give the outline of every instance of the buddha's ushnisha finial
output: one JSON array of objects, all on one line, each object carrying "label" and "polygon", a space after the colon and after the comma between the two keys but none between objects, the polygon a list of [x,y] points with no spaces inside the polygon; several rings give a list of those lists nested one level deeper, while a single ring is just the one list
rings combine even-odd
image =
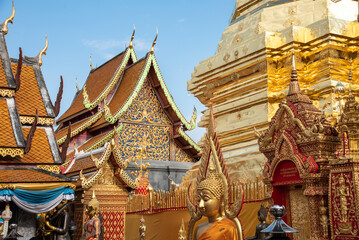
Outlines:
[{"label": "buddha's ushnisha finial", "polygon": [[48,41],[47,34],[45,34],[46,42],[44,47],[40,52],[38,55],[38,61],[40,67],[42,64],[42,55],[46,55],[46,51],[48,47]]},{"label": "buddha's ushnisha finial", "polygon": [[135,34],[135,25],[133,25],[134,27],[130,42],[129,47],[129,48],[133,48],[133,42]]},{"label": "buddha's ushnisha finial", "polygon": [[154,46],[155,46],[158,35],[158,28],[156,28],[156,36],[152,44],[152,46],[150,52],[150,53],[154,53]]},{"label": "buddha's ushnisha finial", "polygon": [[3,24],[3,28],[2,31],[5,36],[8,32],[8,25],[9,21],[11,23],[13,23],[13,20],[15,15],[15,11],[14,2],[12,2],[13,11],[10,17],[5,20]]},{"label": "buddha's ushnisha finial", "polygon": [[95,69],[94,68],[92,62],[92,58],[91,60],[92,56],[90,54],[90,58],[89,58],[91,70]]}]

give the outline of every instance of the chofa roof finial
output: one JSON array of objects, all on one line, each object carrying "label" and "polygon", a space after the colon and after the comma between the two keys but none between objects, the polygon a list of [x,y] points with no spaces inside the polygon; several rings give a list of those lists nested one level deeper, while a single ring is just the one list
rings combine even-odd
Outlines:
[{"label": "chofa roof finial", "polygon": [[5,20],[3,24],[3,28],[2,31],[5,36],[8,32],[8,28],[7,26],[9,22],[12,23],[13,23],[13,20],[15,15],[15,11],[14,2],[12,2],[13,10],[13,11],[10,17]]},{"label": "chofa roof finial", "polygon": [[38,61],[40,67],[42,64],[42,55],[46,55],[46,51],[48,47],[48,41],[47,34],[45,34],[46,42],[44,47],[40,52],[38,55]]},{"label": "chofa roof finial", "polygon": [[150,53],[154,53],[154,46],[155,46],[158,35],[158,29],[156,26],[156,36],[152,44],[152,46],[150,52]]},{"label": "chofa roof finial", "polygon": [[133,48],[133,43],[135,32],[135,25],[133,25],[134,27],[130,42],[129,47],[129,48]]},{"label": "chofa roof finial", "polygon": [[90,58],[92,58],[91,54],[89,59],[90,61],[90,65],[92,71],[94,68],[92,63],[92,59]]}]

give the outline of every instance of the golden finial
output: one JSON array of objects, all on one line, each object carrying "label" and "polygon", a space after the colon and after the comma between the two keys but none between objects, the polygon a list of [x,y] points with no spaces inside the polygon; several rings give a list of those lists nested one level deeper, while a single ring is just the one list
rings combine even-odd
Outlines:
[{"label": "golden finial", "polygon": [[92,199],[96,199],[95,190],[93,190]]},{"label": "golden finial", "polygon": [[152,46],[150,52],[150,53],[154,53],[154,46],[155,46],[158,35],[158,29],[156,26],[156,36],[152,44]]},{"label": "golden finial", "polygon": [[15,15],[15,11],[14,2],[12,2],[13,10],[13,11],[10,17],[5,20],[3,24],[3,28],[2,31],[5,36],[8,32],[8,28],[7,26],[9,22],[12,23],[13,23],[13,20]]},{"label": "golden finial", "polygon": [[39,66],[43,65],[42,64],[42,56],[43,54],[46,55],[46,51],[48,47],[48,43],[47,34],[45,34],[46,42],[45,46],[44,47],[40,52],[38,55]]},{"label": "golden finial", "polygon": [[76,80],[75,80],[77,92],[81,91],[79,89],[77,78],[76,76]]},{"label": "golden finial", "polygon": [[90,61],[90,65],[92,71],[94,69],[91,58],[92,56],[90,54],[90,60],[89,58]]},{"label": "golden finial", "polygon": [[131,38],[130,45],[129,43],[129,48],[133,48],[133,41],[135,33],[135,25],[133,25],[134,27],[133,32]]}]

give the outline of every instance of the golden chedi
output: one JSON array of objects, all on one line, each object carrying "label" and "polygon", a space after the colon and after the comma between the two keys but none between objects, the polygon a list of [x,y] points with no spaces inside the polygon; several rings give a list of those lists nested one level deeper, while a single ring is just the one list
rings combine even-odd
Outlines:
[{"label": "golden chedi", "polygon": [[[243,237],[241,225],[237,216],[241,208],[243,200],[243,197],[239,197],[237,201],[230,207],[229,201],[230,197],[230,183],[226,166],[225,166],[215,129],[213,118],[213,114],[211,114],[212,117],[207,132],[206,137],[207,143],[204,148],[197,180],[197,207],[192,203],[189,196],[187,197],[188,207],[191,217],[188,229],[188,240],[204,240],[227,239],[242,240]],[[207,217],[208,221],[197,226],[193,232],[193,229],[195,224],[202,216]]]}]

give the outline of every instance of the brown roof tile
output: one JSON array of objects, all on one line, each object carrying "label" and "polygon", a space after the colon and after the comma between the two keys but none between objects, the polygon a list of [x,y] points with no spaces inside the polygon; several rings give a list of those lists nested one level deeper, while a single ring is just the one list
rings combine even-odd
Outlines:
[{"label": "brown roof tile", "polygon": [[[46,111],[40,91],[33,67],[28,65],[23,65],[21,75],[21,84],[19,89],[16,93],[15,98],[17,105],[19,115],[24,116],[34,116],[37,107],[39,116],[48,116]],[[16,74],[17,64],[12,64],[12,69],[14,74]]]},{"label": "brown roof tile", "polygon": [[[90,73],[86,81],[86,87],[87,93],[91,102],[97,98],[100,93],[104,90],[122,61],[125,51],[102,65]],[[57,121],[60,122],[65,119],[86,109],[83,104],[83,91],[82,89],[76,98],[73,103],[69,108]]]},{"label": "brown roof tile", "polygon": [[[24,154],[23,158],[17,157],[12,159],[11,163],[32,164],[53,164],[55,161],[52,155],[51,149],[49,143],[47,135],[44,128],[40,128],[38,127],[35,132],[32,142],[30,151],[28,153]],[[23,127],[23,131],[26,139],[30,129],[30,127]],[[10,163],[10,161],[1,161],[0,159],[0,163]]]},{"label": "brown roof tile", "polygon": [[[109,104],[108,105],[111,112],[111,114],[115,114],[122,106],[129,97],[131,95],[132,91],[136,85],[138,78],[139,78],[143,68],[146,61],[146,58],[142,58],[144,59],[140,60],[134,64],[129,67],[125,70],[120,83],[117,90],[116,91]],[[103,116],[102,118],[93,125],[92,128],[94,128],[106,122],[106,121]]]},{"label": "brown roof tile", "polygon": [[71,181],[65,179],[54,176],[46,173],[42,171],[40,171],[33,169],[0,169],[0,182],[3,183],[25,183],[46,182],[69,182]]},{"label": "brown roof tile", "polygon": [[[67,174],[70,174],[75,172],[79,172],[81,170],[96,168],[96,166],[94,162],[91,158],[90,156],[86,156],[88,157],[78,158],[80,159],[75,159],[75,162],[72,167],[68,172]],[[102,156],[103,152],[99,152],[101,153],[94,154],[93,156],[99,159]],[[88,171],[84,171],[85,174]]]},{"label": "brown roof tile", "polygon": [[[69,126],[65,127],[59,130],[56,134],[56,139],[58,140],[66,135],[67,135],[68,131],[68,127]],[[71,125],[71,131],[73,131],[84,123],[92,117],[92,115],[90,118],[86,118]]]},{"label": "brown roof tile", "polygon": [[14,134],[10,117],[8,108],[7,101],[6,99],[1,99],[0,97],[0,116],[1,120],[0,129],[0,147],[17,147],[17,145]]}]

